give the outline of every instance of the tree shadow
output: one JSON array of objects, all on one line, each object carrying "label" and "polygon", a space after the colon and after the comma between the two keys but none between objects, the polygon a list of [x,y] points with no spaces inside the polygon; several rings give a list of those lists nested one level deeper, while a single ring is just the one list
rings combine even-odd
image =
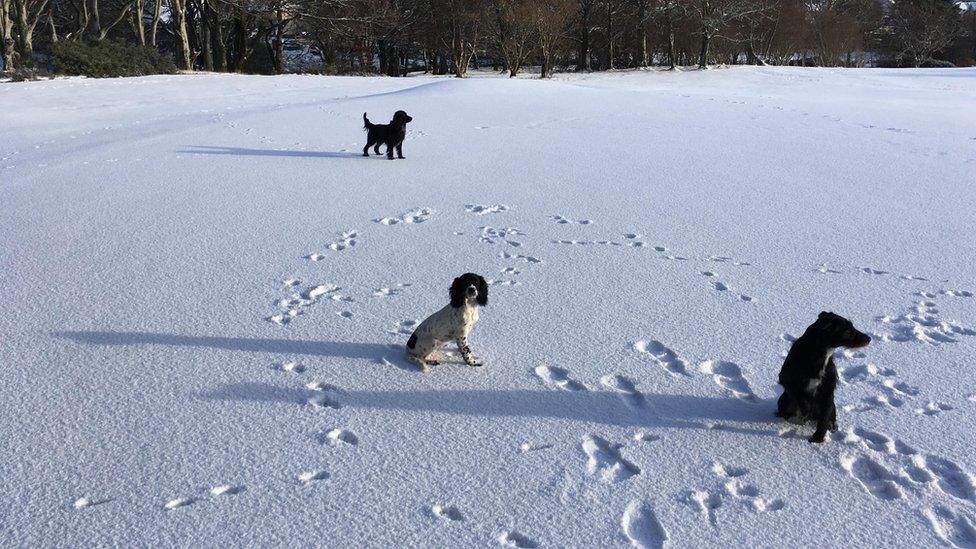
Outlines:
[{"label": "tree shadow", "polygon": [[[76,331],[52,332],[53,336],[91,345],[116,346],[155,345],[190,347],[202,347],[236,351],[334,357],[357,359],[368,359],[408,368],[400,359],[404,351],[402,346],[389,344],[329,341],[292,340],[288,339],[199,336],[145,332]],[[387,360],[385,356],[396,356],[396,362]],[[415,372],[416,368],[409,368]]]},{"label": "tree shadow", "polygon": [[[483,390],[409,391],[341,391],[336,398],[343,407],[391,411],[400,411],[481,417],[538,418],[630,427],[686,428],[732,432],[760,436],[778,436],[772,400],[752,403],[733,398],[664,394],[644,394],[640,406],[629,405],[616,393],[611,391]],[[225,384],[197,396],[204,399],[287,404],[305,404],[316,391],[257,382]],[[760,428],[760,424],[769,424],[767,429]]]},{"label": "tree shadow", "polygon": [[189,146],[188,148],[178,151],[179,153],[190,154],[223,155],[248,156],[302,157],[319,158],[352,158],[362,156],[361,153],[350,151],[314,151],[292,150],[260,149],[228,147],[206,146]]}]

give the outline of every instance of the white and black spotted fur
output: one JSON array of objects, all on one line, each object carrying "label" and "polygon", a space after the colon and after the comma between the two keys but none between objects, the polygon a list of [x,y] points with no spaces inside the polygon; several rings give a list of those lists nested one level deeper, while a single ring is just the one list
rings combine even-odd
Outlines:
[{"label": "white and black spotted fur", "polygon": [[794,423],[803,424],[809,421],[817,421],[816,432],[809,438],[809,442],[824,442],[827,430],[837,430],[834,396],[839,374],[833,361],[833,353],[838,347],[855,348],[867,346],[871,337],[858,331],[849,320],[830,312],[821,312],[816,321],[807,328],[803,335],[793,343],[783,364],[778,381],[785,389],[778,402],[776,415]]},{"label": "white and black spotted fur", "polygon": [[488,285],[484,278],[474,273],[466,273],[454,279],[449,291],[450,299],[449,304],[426,319],[415,330],[407,342],[407,358],[418,365],[422,371],[426,371],[428,365],[437,365],[438,361],[433,358],[434,353],[443,346],[452,341],[456,342],[463,359],[468,364],[474,366],[482,366],[471,353],[468,341],[468,336],[479,317],[479,307],[487,305],[488,299]]}]

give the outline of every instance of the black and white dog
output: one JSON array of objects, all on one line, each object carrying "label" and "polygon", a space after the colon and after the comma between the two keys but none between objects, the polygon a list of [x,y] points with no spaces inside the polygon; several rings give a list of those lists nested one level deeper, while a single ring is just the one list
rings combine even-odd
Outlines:
[{"label": "black and white dog", "polygon": [[467,338],[479,317],[479,307],[487,305],[488,299],[488,285],[484,278],[474,273],[466,273],[454,279],[449,291],[450,303],[440,310],[430,316],[417,327],[407,342],[407,358],[418,365],[426,373],[428,365],[438,365],[438,361],[432,358],[433,354],[450,341],[455,341],[465,362],[472,366],[482,366],[471,353]]},{"label": "black and white dog", "polygon": [[833,353],[837,347],[857,348],[869,345],[870,337],[854,328],[850,321],[832,312],[821,312],[818,317],[792,345],[784,362],[779,375],[779,384],[783,386],[784,392],[779,399],[776,415],[792,423],[801,424],[811,421],[816,421],[816,431],[808,440],[815,443],[824,442],[827,430],[837,430],[834,395],[839,375],[833,360]]},{"label": "black and white dog", "polygon": [[364,128],[367,132],[367,143],[363,150],[363,156],[369,156],[368,150],[373,146],[375,154],[380,155],[379,146],[385,143],[387,159],[394,159],[393,152],[396,147],[397,157],[403,160],[402,145],[406,135],[406,124],[414,120],[404,110],[396,111],[390,124],[374,124],[369,121],[365,112],[363,113]]}]

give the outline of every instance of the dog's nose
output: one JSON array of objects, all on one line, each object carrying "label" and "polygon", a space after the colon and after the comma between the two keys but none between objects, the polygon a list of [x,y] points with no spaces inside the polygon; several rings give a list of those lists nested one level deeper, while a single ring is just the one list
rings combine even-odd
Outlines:
[{"label": "dog's nose", "polygon": [[476,287],[472,286],[469,286],[466,290],[467,295],[471,296],[476,295],[477,291]]}]

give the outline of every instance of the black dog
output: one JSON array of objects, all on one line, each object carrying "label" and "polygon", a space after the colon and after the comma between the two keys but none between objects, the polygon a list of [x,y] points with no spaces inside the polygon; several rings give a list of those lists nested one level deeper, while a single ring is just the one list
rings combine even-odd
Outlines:
[{"label": "black dog", "polygon": [[412,121],[412,117],[408,116],[405,111],[397,110],[390,124],[372,124],[363,112],[364,128],[367,132],[367,143],[363,150],[363,156],[369,156],[368,150],[372,146],[376,155],[380,154],[379,148],[381,144],[385,144],[387,148],[386,153],[388,159],[394,159],[393,151],[396,147],[398,158],[403,159],[402,146],[406,133],[406,124]]},{"label": "black dog", "polygon": [[815,322],[793,343],[783,364],[779,377],[779,384],[783,386],[784,392],[778,402],[777,416],[784,418],[793,423],[802,424],[808,421],[816,421],[816,431],[808,441],[818,443],[824,442],[827,430],[836,431],[836,408],[834,402],[834,394],[838,379],[838,373],[833,360],[833,352],[837,347],[856,348],[867,346],[871,338],[855,328],[850,321],[831,312],[821,312]]}]

